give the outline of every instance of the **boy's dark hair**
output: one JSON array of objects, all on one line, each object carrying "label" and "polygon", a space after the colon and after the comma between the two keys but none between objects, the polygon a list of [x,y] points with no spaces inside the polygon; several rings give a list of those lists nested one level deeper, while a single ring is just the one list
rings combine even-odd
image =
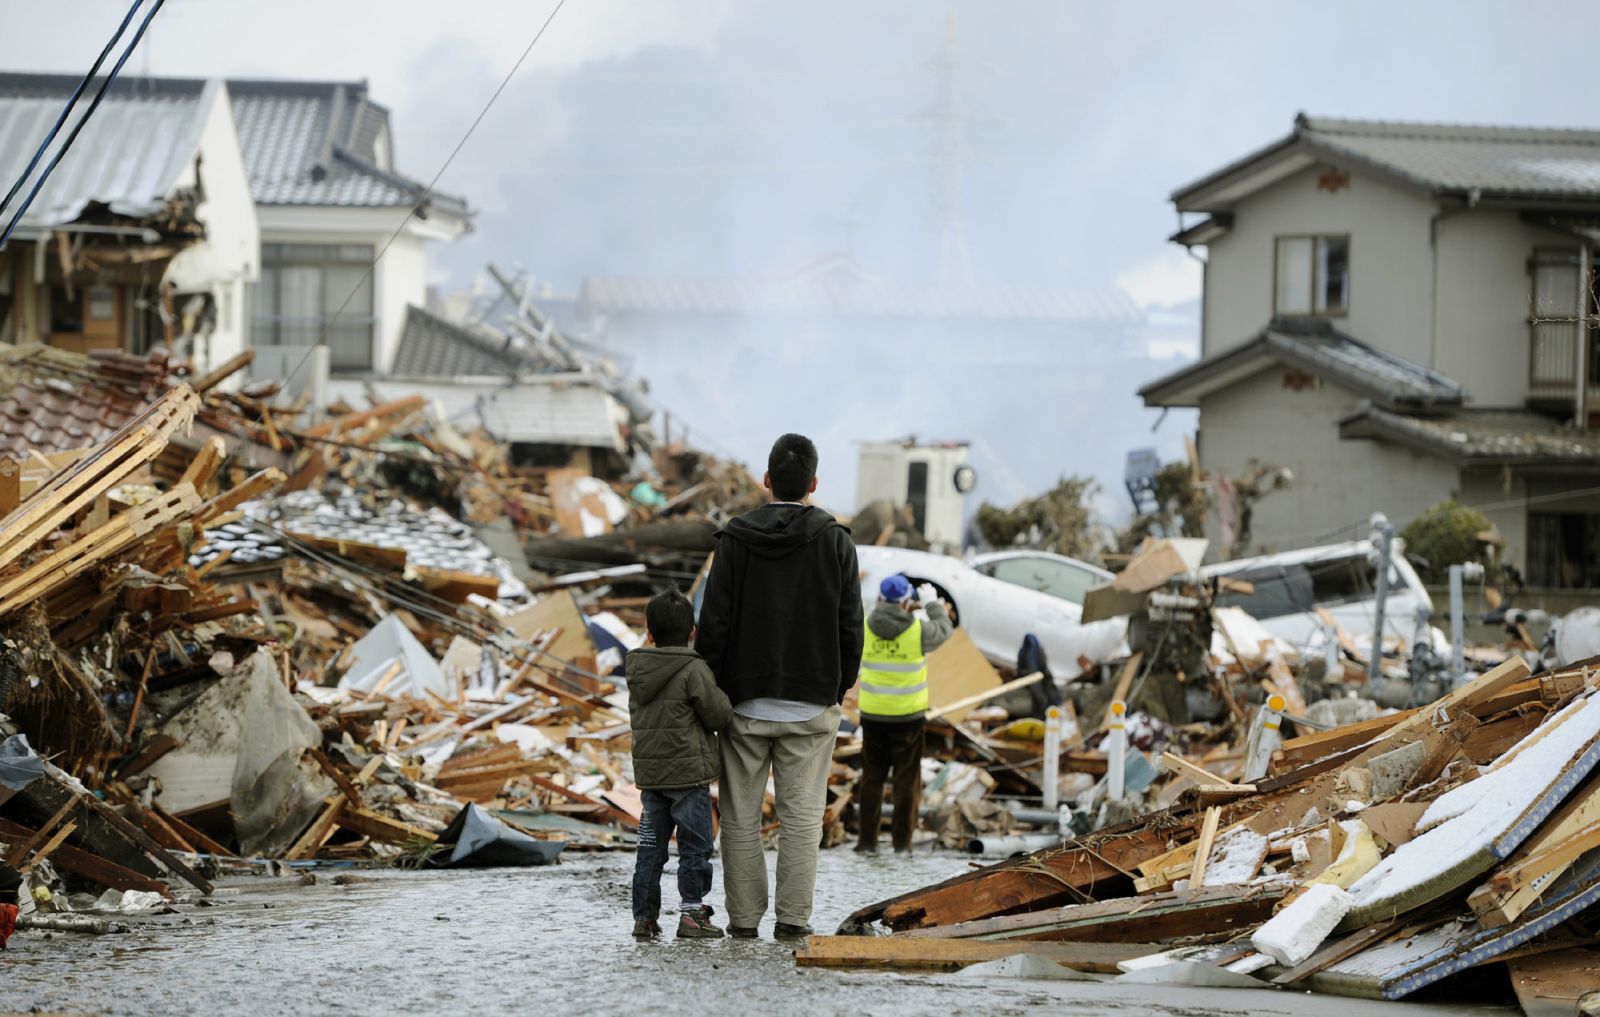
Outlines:
[{"label": "boy's dark hair", "polygon": [[799,502],[809,494],[816,475],[819,457],[815,446],[810,439],[800,434],[788,433],[776,440],[769,454],[768,472],[771,491],[777,500]]},{"label": "boy's dark hair", "polygon": [[648,603],[646,609],[646,619],[648,630],[657,646],[687,646],[694,623],[694,613],[692,603],[674,588],[654,596]]}]

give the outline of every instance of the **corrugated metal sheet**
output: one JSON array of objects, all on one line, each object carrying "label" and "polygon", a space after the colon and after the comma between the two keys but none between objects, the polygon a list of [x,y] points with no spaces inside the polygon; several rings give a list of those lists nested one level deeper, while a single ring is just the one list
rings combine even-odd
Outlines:
[{"label": "corrugated metal sheet", "polygon": [[336,379],[329,383],[330,398],[344,397],[352,403],[362,401],[369,386],[386,399],[417,393],[440,404],[451,420],[464,427],[483,425],[499,440],[606,448],[624,452],[627,446],[622,432],[628,413],[621,403],[587,377],[572,375],[537,376],[514,385],[495,379],[465,379],[455,382],[390,377],[369,381]]},{"label": "corrugated metal sheet", "polygon": [[[45,185],[23,221],[25,226],[44,227],[74,222],[90,203],[103,203],[119,214],[140,219],[158,212],[197,153],[206,109],[219,83],[190,82],[190,87],[158,90],[146,93],[121,90],[110,92]],[[57,76],[42,76],[35,86],[17,82],[17,75],[0,77],[0,179],[8,183],[21,174],[69,98],[71,85],[51,87]],[[83,99],[74,114],[87,107]]]}]

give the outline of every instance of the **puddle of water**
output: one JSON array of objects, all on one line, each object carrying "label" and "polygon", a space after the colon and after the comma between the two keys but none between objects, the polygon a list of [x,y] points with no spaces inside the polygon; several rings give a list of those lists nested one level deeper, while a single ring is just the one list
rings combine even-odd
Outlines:
[{"label": "puddle of water", "polygon": [[[1237,1016],[1242,1013],[1350,1017],[1516,1012],[1502,1009],[1427,1009],[1264,990],[1206,991],[1139,986],[844,972],[796,968],[791,947],[772,941],[770,912],[759,940],[637,942],[630,937],[631,855],[575,855],[553,867],[511,870],[373,873],[374,881],[350,885],[282,886],[257,880],[213,908],[168,916],[119,937],[19,934],[0,958],[0,1009],[109,1014],[382,1014],[386,1017],[553,1009],[563,1017],[624,1013],[913,1015],[1026,1014],[1042,1006],[1057,1014]],[[961,856],[866,857],[835,849],[821,855],[814,928],[829,933],[856,907],[955,875],[967,867]],[[664,883],[664,909],[677,903],[671,865]],[[711,902],[721,901],[719,862]]]}]

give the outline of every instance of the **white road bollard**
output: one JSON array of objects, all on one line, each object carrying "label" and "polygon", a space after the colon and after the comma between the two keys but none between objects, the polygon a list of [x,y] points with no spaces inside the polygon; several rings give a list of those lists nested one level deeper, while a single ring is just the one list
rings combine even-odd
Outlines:
[{"label": "white road bollard", "polygon": [[1108,801],[1119,802],[1123,800],[1124,792],[1126,741],[1125,719],[1126,705],[1123,701],[1118,700],[1111,702],[1107,752]]},{"label": "white road bollard", "polygon": [[1273,753],[1282,743],[1280,728],[1282,712],[1286,709],[1286,701],[1283,696],[1275,694],[1268,697],[1264,705],[1258,712],[1248,740],[1246,765],[1243,780],[1250,783],[1265,776]]},{"label": "white road bollard", "polygon": [[1045,721],[1044,739],[1043,782],[1043,807],[1052,810],[1057,808],[1059,801],[1059,769],[1062,728],[1061,709],[1057,706],[1050,706],[1047,710]]}]

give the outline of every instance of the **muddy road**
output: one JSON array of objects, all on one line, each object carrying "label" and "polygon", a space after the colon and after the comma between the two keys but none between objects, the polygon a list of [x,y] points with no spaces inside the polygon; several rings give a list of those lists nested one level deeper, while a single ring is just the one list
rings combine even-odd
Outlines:
[{"label": "muddy road", "polygon": [[[955,975],[915,976],[796,969],[789,946],[770,940],[770,914],[760,941],[633,941],[628,901],[632,855],[571,855],[559,865],[538,869],[416,873],[368,869],[346,886],[332,882],[339,870],[324,870],[315,886],[292,885],[294,880],[233,880],[214,905],[138,922],[130,933],[98,937],[21,933],[0,956],[0,1011],[122,1014],[414,1015],[526,1013],[559,1015],[680,1013],[853,1015],[1087,1014],[1237,1017],[1242,1014],[1344,1017],[1516,1013],[1515,1008],[1385,1004],[1267,990],[1212,990]],[[955,855],[861,858],[844,849],[822,853],[815,928],[828,933],[858,905],[954,875],[965,863]],[[665,906],[676,904],[671,864]],[[720,882],[709,899],[721,902]]]}]

